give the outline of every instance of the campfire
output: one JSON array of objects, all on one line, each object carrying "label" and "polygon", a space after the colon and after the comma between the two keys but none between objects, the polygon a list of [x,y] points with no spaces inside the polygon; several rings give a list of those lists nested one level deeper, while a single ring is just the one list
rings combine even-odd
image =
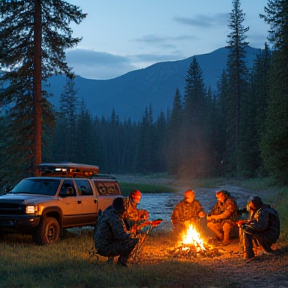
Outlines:
[{"label": "campfire", "polygon": [[187,229],[181,236],[181,240],[177,243],[176,247],[172,249],[170,253],[173,255],[173,258],[188,259],[190,259],[198,257],[206,257],[213,258],[222,254],[218,251],[218,249],[213,248],[213,246],[206,243],[204,241],[201,237],[200,234],[193,225],[190,225]]}]

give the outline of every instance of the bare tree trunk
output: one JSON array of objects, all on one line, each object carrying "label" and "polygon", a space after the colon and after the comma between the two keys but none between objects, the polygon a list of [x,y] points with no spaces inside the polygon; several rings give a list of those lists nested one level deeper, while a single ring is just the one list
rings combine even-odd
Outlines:
[{"label": "bare tree trunk", "polygon": [[35,54],[34,55],[34,70],[33,74],[34,92],[34,103],[35,121],[34,126],[35,124],[34,147],[35,151],[34,166],[34,174],[36,175],[37,171],[36,167],[42,160],[42,117],[42,112],[41,79],[41,48],[42,36],[41,13],[41,0],[35,0],[34,25],[34,49]]}]

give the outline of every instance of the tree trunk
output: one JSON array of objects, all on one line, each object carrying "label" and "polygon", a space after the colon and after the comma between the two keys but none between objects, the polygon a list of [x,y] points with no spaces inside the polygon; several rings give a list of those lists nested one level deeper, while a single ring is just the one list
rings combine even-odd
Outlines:
[{"label": "tree trunk", "polygon": [[34,105],[35,119],[34,126],[35,124],[34,147],[35,151],[34,166],[34,173],[36,176],[37,170],[37,164],[41,163],[42,153],[41,149],[42,149],[42,111],[41,80],[41,44],[42,40],[41,11],[41,0],[35,0],[34,23],[34,66],[33,78],[34,88]]}]

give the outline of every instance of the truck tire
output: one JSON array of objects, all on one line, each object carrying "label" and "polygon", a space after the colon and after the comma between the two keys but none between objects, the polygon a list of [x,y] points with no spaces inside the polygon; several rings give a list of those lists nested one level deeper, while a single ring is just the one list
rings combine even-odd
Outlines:
[{"label": "truck tire", "polygon": [[59,223],[55,218],[51,217],[47,217],[43,218],[39,227],[34,233],[32,236],[33,237],[33,241],[38,245],[47,245],[56,243],[59,240],[60,236],[60,227]]}]

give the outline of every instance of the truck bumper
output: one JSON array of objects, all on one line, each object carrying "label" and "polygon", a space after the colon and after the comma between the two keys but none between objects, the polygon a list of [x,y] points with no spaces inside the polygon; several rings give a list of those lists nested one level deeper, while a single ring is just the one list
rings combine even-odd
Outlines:
[{"label": "truck bumper", "polygon": [[36,230],[40,223],[40,217],[36,215],[19,215],[11,217],[11,215],[0,215],[0,232],[15,233],[22,233],[27,234],[31,233]]}]

